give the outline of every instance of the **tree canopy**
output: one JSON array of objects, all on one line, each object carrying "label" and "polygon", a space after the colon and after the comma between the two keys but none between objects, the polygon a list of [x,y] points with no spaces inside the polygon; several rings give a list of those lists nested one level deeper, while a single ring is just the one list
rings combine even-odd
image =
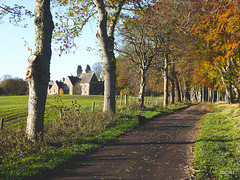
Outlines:
[{"label": "tree canopy", "polygon": [[82,67],[81,65],[78,65],[77,69],[77,73],[76,71],[78,78],[82,72],[83,72]]},{"label": "tree canopy", "polygon": [[224,87],[226,90],[226,94],[229,96],[227,102],[230,103],[232,102],[231,91],[231,86],[238,86],[239,82],[240,54],[239,55],[240,35],[240,4],[236,1],[224,1],[224,3],[217,1],[210,1],[205,4],[205,10],[203,11],[199,21],[195,26],[194,31],[198,36],[198,50],[196,51],[198,55],[198,62],[195,69],[196,71],[196,76],[194,79],[195,82],[208,87],[216,90]]},{"label": "tree canopy", "polygon": [[1,92],[0,90],[0,95],[9,95],[7,96],[15,95],[13,96],[20,95],[26,95],[28,91],[28,88],[27,81],[22,80],[24,79],[16,78],[7,78],[0,82],[0,86]]}]

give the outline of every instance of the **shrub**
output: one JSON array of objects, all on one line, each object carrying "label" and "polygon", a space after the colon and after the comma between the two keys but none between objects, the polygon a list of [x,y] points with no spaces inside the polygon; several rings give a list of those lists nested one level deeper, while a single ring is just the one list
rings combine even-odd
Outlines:
[{"label": "shrub", "polygon": [[[38,173],[46,168],[49,169],[55,168],[58,164],[67,160],[73,155],[90,148],[95,148],[98,146],[88,144],[87,145],[81,142],[84,138],[99,134],[107,128],[115,126],[117,119],[115,115],[107,114],[100,112],[80,112],[80,105],[77,104],[77,101],[72,101],[72,105],[68,106],[64,105],[58,95],[56,97],[57,105],[52,106],[51,108],[55,115],[55,117],[51,122],[45,123],[44,141],[32,143],[25,138],[25,128],[20,124],[16,130],[9,125],[4,127],[4,130],[0,130],[0,177],[7,177],[11,179],[17,179],[20,177],[26,177]],[[58,153],[62,154],[64,151],[64,155],[59,155]]]}]

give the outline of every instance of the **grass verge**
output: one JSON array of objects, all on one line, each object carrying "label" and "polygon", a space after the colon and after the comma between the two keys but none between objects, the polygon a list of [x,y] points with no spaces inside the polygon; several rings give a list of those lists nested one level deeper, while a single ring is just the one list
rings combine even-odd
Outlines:
[{"label": "grass verge", "polygon": [[221,112],[210,113],[205,116],[200,125],[199,133],[197,136],[197,141],[195,145],[193,165],[194,165],[194,175],[196,179],[216,179],[221,180],[240,179],[240,115],[240,106],[237,104],[228,105],[219,103],[217,104],[212,104],[212,107],[217,110],[221,110]]},{"label": "grass verge", "polygon": [[83,113],[79,111],[79,105],[73,103],[69,106],[61,104],[55,106],[56,110],[61,109],[61,118],[55,118],[53,121],[46,123],[44,137],[44,141],[32,143],[26,140],[24,136],[25,132],[25,128],[22,125],[15,129],[9,127],[0,132],[0,179],[21,179],[41,177],[41,174],[48,174],[54,169],[73,158],[77,156],[84,155],[114,140],[118,137],[134,129],[138,124],[136,116],[140,114],[148,119],[163,114],[171,113],[175,110],[190,105],[188,104],[171,105],[168,109],[164,109],[159,106],[148,108],[143,111],[138,111],[135,105],[119,109],[116,115],[110,115],[99,112],[85,112]]}]

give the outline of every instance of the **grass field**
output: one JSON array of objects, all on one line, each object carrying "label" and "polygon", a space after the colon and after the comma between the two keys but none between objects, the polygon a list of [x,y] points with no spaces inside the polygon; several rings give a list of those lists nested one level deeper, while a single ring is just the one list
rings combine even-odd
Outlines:
[{"label": "grass field", "polygon": [[[0,118],[4,118],[4,122],[19,123],[23,125],[26,124],[27,115],[28,107],[28,96],[0,96]],[[61,95],[60,97],[64,105],[71,105],[73,101],[77,100],[77,104],[81,105],[81,110],[84,111],[87,109],[91,109],[93,101],[95,104],[96,108],[100,110],[102,107],[104,101],[103,96],[99,95],[84,96],[76,95]],[[56,96],[54,95],[48,95],[46,105],[45,121],[51,121],[53,116],[53,112],[50,111],[51,106],[59,103],[56,100]],[[137,98],[135,97],[130,97],[129,99],[130,103],[137,100]],[[146,98],[147,102],[157,99],[152,97],[148,97]],[[120,98],[118,95],[117,100],[117,105],[121,104],[120,103]]]},{"label": "grass field", "polygon": [[[4,118],[4,122],[8,123],[10,122],[14,124],[19,124],[19,123],[23,125],[27,123],[26,122],[28,111],[28,96],[0,96],[0,118]],[[82,105],[82,109],[89,108],[92,103],[92,102],[96,102],[96,106],[101,106],[103,103],[103,96],[79,96],[75,95],[69,96],[71,95],[62,95],[61,97],[60,95],[62,102],[66,105],[70,105],[73,101],[77,100],[78,104]],[[51,121],[53,112],[50,111],[51,106],[54,105],[58,104],[56,100],[56,96],[50,94],[47,98],[46,107],[45,120],[47,121]]]}]

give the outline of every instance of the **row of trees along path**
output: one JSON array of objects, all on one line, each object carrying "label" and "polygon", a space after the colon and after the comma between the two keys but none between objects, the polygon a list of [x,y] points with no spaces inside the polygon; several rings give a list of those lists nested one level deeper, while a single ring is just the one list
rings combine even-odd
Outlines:
[{"label": "row of trees along path", "polygon": [[[29,87],[29,102],[26,135],[31,141],[42,139],[43,135],[45,107],[48,83],[50,78],[50,73],[51,45],[52,37],[61,44],[59,49],[61,54],[68,51],[75,46],[74,40],[91,17],[97,17],[98,21],[98,30],[96,36],[100,43],[104,62],[103,64],[104,86],[104,102],[103,111],[115,113],[116,107],[115,97],[116,67],[116,60],[114,52],[116,43],[114,33],[119,22],[123,22],[123,26],[118,29],[125,41],[125,48],[120,48],[118,51],[124,54],[136,64],[140,73],[140,87],[138,100],[141,108],[143,108],[146,79],[145,75],[149,68],[150,64],[154,64],[159,71],[162,72],[164,81],[164,107],[168,102],[168,84],[169,76],[168,69],[171,64],[171,75],[178,74],[181,69],[184,69],[180,75],[187,76],[184,80],[185,92],[184,96],[186,100],[190,100],[190,80],[196,83],[192,97],[199,100],[199,87],[207,87],[213,91],[217,90],[222,91],[225,89],[226,101],[229,103],[233,102],[232,88],[236,89],[236,94],[239,94],[237,84],[239,64],[239,40],[238,26],[239,14],[239,3],[234,1],[227,0],[223,3],[216,1],[207,1],[203,0],[199,1],[164,0],[160,2],[140,0],[119,0],[115,1],[109,0],[105,1],[101,0],[81,0],[76,2],[72,0],[67,1],[57,0],[51,2],[54,7],[59,7],[59,11],[55,11],[54,17],[56,20],[55,25],[55,29],[50,7],[50,0],[36,0],[36,7],[34,12],[35,34],[35,48],[34,52],[28,59],[29,64],[27,72],[27,76]],[[22,6],[15,5],[14,8],[3,4],[0,8],[1,12],[1,17],[10,13],[10,19],[15,23],[23,18],[23,15],[27,15],[33,18],[33,14]],[[194,43],[201,51],[198,57],[199,61],[192,62]],[[174,68],[181,63],[181,67],[177,70]],[[180,80],[175,75],[170,79]],[[176,57],[186,60],[180,62]],[[174,88],[174,81],[172,80],[172,88]],[[217,97],[214,91],[212,97]],[[198,40],[196,43],[190,39]],[[193,34],[193,28],[196,36],[191,35]],[[185,48],[185,53],[180,53]],[[134,51],[126,51],[127,48]],[[187,42],[182,40],[187,38]],[[199,69],[198,73],[194,72]],[[231,41],[223,41],[227,39]],[[179,83],[177,86],[179,91]]]}]

